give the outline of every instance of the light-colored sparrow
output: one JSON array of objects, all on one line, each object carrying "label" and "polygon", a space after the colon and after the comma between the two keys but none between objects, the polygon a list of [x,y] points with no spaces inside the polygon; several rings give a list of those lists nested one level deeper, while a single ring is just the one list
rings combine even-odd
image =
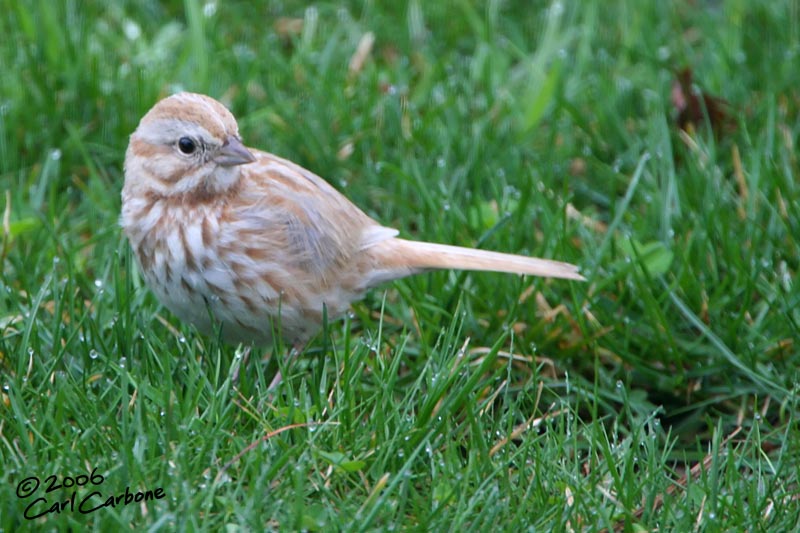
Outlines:
[{"label": "light-colored sparrow", "polygon": [[460,269],[492,271],[583,280],[575,266],[562,262],[397,238],[398,232],[377,223],[321,178],[294,163],[243,145],[234,116],[219,102],[207,96],[182,92],[159,101],[143,118],[131,138],[126,154],[121,222],[148,285],[163,304],[181,319],[208,333],[216,320],[226,341],[269,344],[275,325],[288,343],[303,343],[321,327],[324,305],[330,318],[340,315],[367,290],[383,282],[432,269]]}]

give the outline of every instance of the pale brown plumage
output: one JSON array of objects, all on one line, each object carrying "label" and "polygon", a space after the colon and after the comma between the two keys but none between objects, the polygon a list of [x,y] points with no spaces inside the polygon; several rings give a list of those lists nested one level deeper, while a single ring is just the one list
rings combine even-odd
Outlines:
[{"label": "pale brown plumage", "polygon": [[303,342],[321,326],[324,305],[330,318],[341,314],[368,289],[380,283],[430,269],[462,269],[494,271],[583,280],[575,266],[561,262],[396,238],[397,231],[378,224],[321,178],[298,165],[268,153],[243,147],[234,117],[222,104],[204,95],[180,93],[159,101],[143,118],[131,138],[126,155],[121,222],[145,278],[161,302],[182,319],[209,333],[213,330],[211,317],[220,324],[223,337],[233,342],[269,343],[276,327],[287,342]]}]

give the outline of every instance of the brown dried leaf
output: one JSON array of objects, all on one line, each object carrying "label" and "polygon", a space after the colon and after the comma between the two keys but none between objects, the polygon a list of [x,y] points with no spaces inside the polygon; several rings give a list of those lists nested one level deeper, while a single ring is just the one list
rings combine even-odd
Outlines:
[{"label": "brown dried leaf", "polygon": [[693,82],[693,71],[686,66],[676,74],[676,78],[673,82],[671,92],[671,101],[677,112],[677,123],[680,129],[688,132],[696,129],[697,125],[704,123],[707,116],[713,130],[718,133],[733,126],[727,110],[731,107],[726,100],[708,94],[696,88]]},{"label": "brown dried leaf", "polygon": [[282,37],[285,38],[298,35],[302,32],[304,21],[302,18],[279,17],[274,23],[274,28],[277,34]]}]

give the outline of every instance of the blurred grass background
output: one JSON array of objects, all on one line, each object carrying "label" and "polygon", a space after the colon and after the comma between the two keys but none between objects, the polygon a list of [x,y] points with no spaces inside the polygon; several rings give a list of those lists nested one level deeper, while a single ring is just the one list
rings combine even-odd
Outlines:
[{"label": "blurred grass background", "polygon": [[[798,375],[800,191],[798,187],[800,8],[797,1],[539,2],[461,0],[450,2],[40,2],[0,0],[0,183],[3,214],[0,368],[0,528],[183,530],[571,529],[576,530],[791,530],[798,524]],[[589,283],[554,282],[491,274],[433,273],[398,282],[374,292],[343,321],[332,321],[291,370],[275,399],[264,392],[280,357],[268,363],[201,336],[163,310],[142,284],[117,224],[124,149],[141,116],[160,98],[180,89],[206,93],[224,101],[237,117],[246,143],[294,160],[327,179],[371,215],[407,237],[557,258],[581,264]],[[94,469],[104,475],[103,497],[162,487],[167,497],[144,504],[118,505],[85,515],[68,509],[28,521],[25,509],[40,495],[28,517],[70,497],[72,488],[19,496],[22,479],[86,475]]]}]

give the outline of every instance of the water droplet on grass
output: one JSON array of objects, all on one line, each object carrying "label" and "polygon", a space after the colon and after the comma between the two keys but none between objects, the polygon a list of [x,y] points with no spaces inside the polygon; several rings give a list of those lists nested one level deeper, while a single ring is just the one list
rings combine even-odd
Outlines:
[{"label": "water droplet on grass", "polygon": [[126,20],[123,25],[123,31],[125,35],[128,40],[133,41],[137,40],[141,35],[141,29],[139,25],[135,22],[131,20]]},{"label": "water droplet on grass", "polygon": [[216,2],[208,2],[204,4],[203,9],[203,14],[206,18],[210,18],[211,17],[215,14],[217,10],[217,6]]}]

